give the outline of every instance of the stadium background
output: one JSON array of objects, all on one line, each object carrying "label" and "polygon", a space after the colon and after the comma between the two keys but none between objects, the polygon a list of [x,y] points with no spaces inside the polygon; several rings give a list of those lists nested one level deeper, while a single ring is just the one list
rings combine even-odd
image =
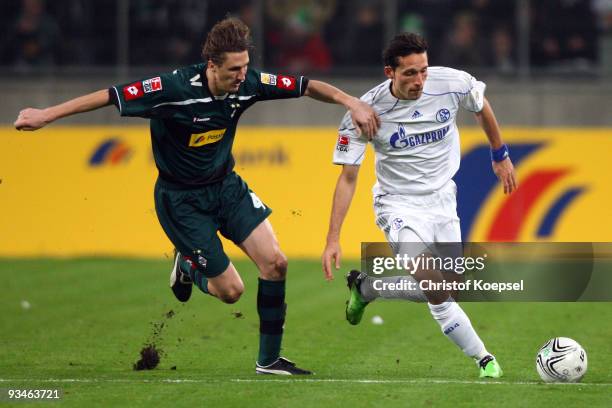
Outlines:
[{"label": "stadium background", "polygon": [[[612,36],[612,6],[609,1],[467,1],[428,0],[417,2],[391,1],[231,1],[227,2],[151,0],[147,1],[11,0],[2,2],[2,41],[0,48],[2,145],[0,153],[0,256],[129,255],[139,257],[160,257],[171,249],[154,216],[151,191],[155,176],[146,121],[120,118],[112,107],[65,120],[38,133],[17,133],[10,126],[22,106],[46,106],[87,92],[198,61],[200,44],[208,28],[228,12],[244,19],[253,29],[256,45],[252,65],[272,72],[299,73],[326,79],[358,96],[383,79],[379,53],[390,36],[400,30],[418,30],[430,39],[430,65],[449,65],[467,70],[488,83],[488,94],[511,148],[521,188],[513,197],[504,197],[489,171],[485,136],[476,129],[474,118],[464,114],[460,119],[464,160],[457,181],[460,186],[459,207],[464,238],[477,241],[501,240],[610,241],[612,219],[605,210],[612,191],[602,176],[609,170],[606,154],[612,146],[611,84]],[[341,108],[306,100],[260,103],[243,115],[235,146],[238,171],[274,210],[272,220],[287,255],[318,258],[323,246],[333,189],[339,169],[330,164]],[[383,239],[373,224],[370,191],[373,181],[371,150],[343,235],[344,250],[349,257],[359,256],[359,242]],[[231,245],[226,245],[233,257],[243,255]]]}]

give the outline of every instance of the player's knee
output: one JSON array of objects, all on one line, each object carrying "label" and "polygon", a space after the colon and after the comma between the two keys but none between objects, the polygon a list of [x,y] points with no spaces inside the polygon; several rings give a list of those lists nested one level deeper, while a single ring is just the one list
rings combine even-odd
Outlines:
[{"label": "player's knee", "polygon": [[244,291],[244,287],[242,283],[233,285],[225,290],[218,295],[219,299],[225,303],[230,304],[236,303],[240,298]]},{"label": "player's knee", "polygon": [[279,275],[280,277],[285,278],[286,274],[287,274],[288,264],[288,260],[286,256],[281,252],[279,252],[275,264],[275,269]]},{"label": "player's knee", "polygon": [[443,303],[449,300],[450,295],[449,292],[445,291],[424,291],[425,295],[427,298],[429,303],[436,305],[438,305]]},{"label": "player's knee", "polygon": [[225,303],[228,304],[232,304],[236,303],[239,299],[241,294],[238,292],[228,292],[230,293],[225,293],[220,296],[220,300]]},{"label": "player's knee", "polygon": [[284,280],[286,276],[288,267],[288,262],[287,258],[283,253],[279,251],[274,261],[273,270],[274,278],[277,280]]},{"label": "player's knee", "polygon": [[284,280],[286,277],[288,266],[288,261],[286,257],[282,252],[278,251],[262,271],[262,277],[267,280],[273,280],[275,281]]}]

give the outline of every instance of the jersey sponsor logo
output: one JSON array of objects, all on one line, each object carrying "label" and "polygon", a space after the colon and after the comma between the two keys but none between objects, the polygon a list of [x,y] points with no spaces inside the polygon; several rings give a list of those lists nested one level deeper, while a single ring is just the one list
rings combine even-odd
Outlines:
[{"label": "jersey sponsor logo", "polygon": [[294,77],[288,76],[279,75],[277,79],[277,87],[281,89],[290,90],[295,90],[296,84],[296,80]]},{"label": "jersey sponsor logo", "polygon": [[143,90],[142,83],[140,82],[135,82],[135,83],[128,85],[123,88],[123,92],[124,98],[127,101],[139,98],[145,95]]},{"label": "jersey sponsor logo", "polygon": [[260,79],[261,83],[268,85],[276,85],[277,83],[277,76],[272,74],[265,73],[261,73],[260,75]]},{"label": "jersey sponsor logo", "polygon": [[451,115],[449,110],[445,108],[443,108],[439,110],[436,115],[436,120],[441,123],[443,123],[449,120]]},{"label": "jersey sponsor logo", "polygon": [[223,129],[217,129],[202,133],[196,134],[192,134],[190,139],[189,146],[192,147],[198,147],[209,144],[218,142],[224,137],[226,130],[225,128]]},{"label": "jersey sponsor logo", "polygon": [[398,125],[398,131],[391,136],[390,140],[390,144],[393,148],[398,149],[414,148],[415,147],[440,141],[444,139],[450,128],[450,124],[440,129],[435,130],[419,134],[407,135],[403,125]]},{"label": "jersey sponsor logo", "polygon": [[350,137],[346,135],[339,135],[339,136],[336,149],[339,151],[344,152],[348,152],[349,147],[350,143]]},{"label": "jersey sponsor logo", "polygon": [[162,90],[162,82],[160,77],[157,77],[149,79],[143,81],[142,83],[144,92],[149,93],[158,91]]}]

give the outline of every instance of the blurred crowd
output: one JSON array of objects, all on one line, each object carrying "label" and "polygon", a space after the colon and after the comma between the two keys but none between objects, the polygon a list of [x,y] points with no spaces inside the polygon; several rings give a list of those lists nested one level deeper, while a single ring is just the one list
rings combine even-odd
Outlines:
[{"label": "blurred crowd", "polygon": [[[323,73],[380,68],[382,47],[395,31],[412,31],[422,33],[430,43],[430,64],[467,68],[480,67],[508,73],[516,72],[518,64],[527,60],[532,68],[588,69],[597,67],[606,48],[600,47],[601,39],[609,39],[612,32],[612,0],[398,0],[390,2],[386,0],[130,0],[127,18],[121,19],[121,1],[115,0],[2,0],[0,7],[0,66],[17,68],[71,66],[112,66],[118,63],[118,46],[122,41],[128,45],[128,64],[132,66],[152,66],[188,64],[200,60],[200,48],[207,31],[217,21],[228,15],[238,16],[260,34],[261,65],[293,71]],[[519,57],[522,43],[526,52]]]}]

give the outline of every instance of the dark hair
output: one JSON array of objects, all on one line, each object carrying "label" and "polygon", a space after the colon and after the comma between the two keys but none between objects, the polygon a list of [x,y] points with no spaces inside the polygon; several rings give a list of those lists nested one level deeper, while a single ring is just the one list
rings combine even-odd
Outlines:
[{"label": "dark hair", "polygon": [[414,54],[418,54],[426,52],[428,48],[428,44],[424,38],[418,34],[412,33],[402,33],[395,36],[384,51],[383,56],[384,65],[392,67],[394,70],[399,64],[398,57],[402,57]]},{"label": "dark hair", "polygon": [[229,52],[236,52],[249,51],[253,48],[251,43],[250,30],[242,21],[236,18],[227,18],[215,24],[208,34],[202,50],[202,56],[205,62],[210,60],[217,65],[221,65],[225,59],[224,53]]}]

